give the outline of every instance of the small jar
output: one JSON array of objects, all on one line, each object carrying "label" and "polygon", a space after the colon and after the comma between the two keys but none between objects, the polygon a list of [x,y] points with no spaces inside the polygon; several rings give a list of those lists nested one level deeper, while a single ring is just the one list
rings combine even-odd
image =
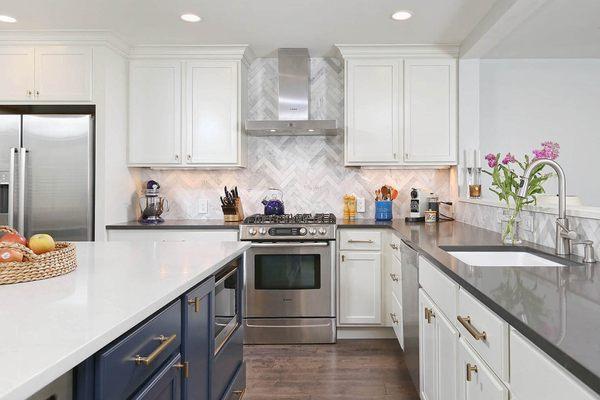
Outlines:
[{"label": "small jar", "polygon": [[428,210],[424,212],[424,219],[426,223],[433,223],[437,222],[437,215],[438,215],[437,211],[432,210]]}]

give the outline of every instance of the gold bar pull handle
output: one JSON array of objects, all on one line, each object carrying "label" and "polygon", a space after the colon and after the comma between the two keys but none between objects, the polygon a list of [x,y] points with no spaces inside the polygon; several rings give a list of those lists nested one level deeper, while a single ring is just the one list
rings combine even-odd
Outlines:
[{"label": "gold bar pull handle", "polygon": [[469,363],[467,363],[466,366],[466,378],[467,382],[471,382],[472,378],[472,373],[478,373],[478,367]]},{"label": "gold bar pull handle", "polygon": [[193,305],[194,307],[194,312],[198,313],[200,310],[200,298],[198,297],[194,297],[193,299],[189,299],[188,302],[189,305]]},{"label": "gold bar pull handle", "polygon": [[242,399],[245,393],[245,389],[243,390],[237,390],[233,391],[233,394],[236,395],[238,400]]},{"label": "gold bar pull handle", "polygon": [[461,316],[457,316],[457,319],[463,326],[472,336],[475,340],[484,340],[484,342],[487,338],[487,335],[485,331],[481,332],[478,330],[472,325],[470,316],[463,317]]},{"label": "gold bar pull handle", "polygon": [[399,279],[397,275],[398,274],[391,273],[389,274],[391,279],[393,280],[391,281],[398,282],[399,280]]},{"label": "gold bar pull handle", "polygon": [[183,371],[184,377],[185,379],[189,378],[189,362],[182,362],[184,363],[180,363],[173,365],[173,368],[182,369]]},{"label": "gold bar pull handle", "polygon": [[176,338],[176,334],[171,335],[173,336],[166,337],[162,335],[155,339],[161,342],[159,346],[149,355],[145,357],[138,355],[134,356],[134,360],[137,365],[149,365],[169,346]]},{"label": "gold bar pull handle", "polygon": [[435,315],[432,309],[425,307],[424,314],[425,318],[430,325],[431,322],[431,318],[435,318]]},{"label": "gold bar pull handle", "polygon": [[347,241],[350,243],[374,243],[373,240],[370,239],[366,240],[361,240],[351,239]]},{"label": "gold bar pull handle", "polygon": [[399,322],[395,313],[390,313],[390,317],[392,321],[394,324],[398,324]]}]

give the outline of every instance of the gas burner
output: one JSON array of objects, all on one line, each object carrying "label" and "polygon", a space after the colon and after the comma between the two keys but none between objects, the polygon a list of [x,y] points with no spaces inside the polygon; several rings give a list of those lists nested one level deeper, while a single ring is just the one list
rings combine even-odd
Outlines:
[{"label": "gas burner", "polygon": [[244,219],[243,224],[249,224],[253,225],[260,224],[335,224],[336,220],[335,214],[329,213],[325,214],[323,213],[319,213],[317,214],[294,214],[274,215],[254,214]]}]

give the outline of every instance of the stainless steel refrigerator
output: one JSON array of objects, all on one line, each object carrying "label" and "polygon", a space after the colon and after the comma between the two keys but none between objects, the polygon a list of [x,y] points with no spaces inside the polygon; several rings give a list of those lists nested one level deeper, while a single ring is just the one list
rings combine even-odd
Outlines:
[{"label": "stainless steel refrigerator", "polygon": [[79,113],[65,114],[69,108],[56,108],[62,113],[34,113],[41,110],[51,110],[51,107],[29,106],[30,113],[17,113],[18,107],[0,108],[0,224],[10,225],[27,237],[37,233],[48,233],[58,240],[85,241],[94,239],[94,118],[93,113]]}]

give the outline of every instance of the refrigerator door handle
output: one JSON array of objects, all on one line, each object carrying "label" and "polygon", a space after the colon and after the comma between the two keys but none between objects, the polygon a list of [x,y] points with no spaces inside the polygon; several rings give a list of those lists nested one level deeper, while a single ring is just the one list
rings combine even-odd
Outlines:
[{"label": "refrigerator door handle", "polygon": [[25,232],[25,187],[26,165],[26,154],[28,150],[26,148],[22,147],[19,154],[19,180],[18,203],[18,225],[16,229],[23,235]]},{"label": "refrigerator door handle", "polygon": [[9,176],[8,199],[8,225],[14,228],[14,206],[15,184],[15,155],[18,151],[18,149],[14,147],[10,148],[9,167]]}]

